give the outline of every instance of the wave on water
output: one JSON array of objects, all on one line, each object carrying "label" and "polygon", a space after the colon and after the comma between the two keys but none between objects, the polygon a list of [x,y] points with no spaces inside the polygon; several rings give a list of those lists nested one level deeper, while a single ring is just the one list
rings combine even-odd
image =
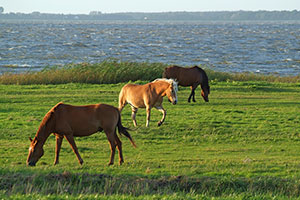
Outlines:
[{"label": "wave on water", "polygon": [[122,61],[139,62],[157,62],[187,66],[203,64],[217,71],[233,72],[276,73],[283,75],[295,75],[300,74],[300,51],[299,47],[300,41],[300,24],[291,22],[286,23],[272,22],[243,23],[233,22],[216,22],[212,23],[194,22],[183,23],[179,22],[111,22],[87,21],[79,23],[66,22],[62,23],[52,22],[13,22],[5,21],[0,26],[0,73],[9,72],[21,72],[31,70],[40,70],[46,67],[51,66],[85,62],[96,63],[112,58]]}]

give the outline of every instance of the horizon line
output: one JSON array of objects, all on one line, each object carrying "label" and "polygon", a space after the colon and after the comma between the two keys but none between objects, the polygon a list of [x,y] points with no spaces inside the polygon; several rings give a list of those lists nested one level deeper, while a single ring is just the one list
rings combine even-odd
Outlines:
[{"label": "horizon line", "polygon": [[170,13],[201,13],[222,12],[292,12],[297,11],[295,12],[300,12],[300,10],[295,9],[291,10],[248,10],[244,10],[240,9],[242,10],[217,10],[197,11],[179,11],[181,10],[175,11],[131,11],[111,12],[105,12],[98,10],[92,10],[88,12],[90,13],[65,13],[45,12],[40,11],[24,12],[4,12],[1,14],[35,14],[33,13],[45,14],[72,15],[88,15],[92,12],[98,12],[102,14],[131,14],[129,13],[138,14],[147,14]]}]

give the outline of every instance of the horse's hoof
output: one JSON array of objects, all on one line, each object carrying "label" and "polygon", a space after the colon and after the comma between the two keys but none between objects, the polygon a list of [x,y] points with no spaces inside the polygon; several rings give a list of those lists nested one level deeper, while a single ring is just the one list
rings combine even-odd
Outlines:
[{"label": "horse's hoof", "polygon": [[158,126],[161,126],[163,124],[160,122],[158,122]]},{"label": "horse's hoof", "polygon": [[80,160],[79,163],[81,166],[83,164],[83,160]]},{"label": "horse's hoof", "polygon": [[120,160],[119,165],[122,165],[124,162],[125,161],[121,161]]},{"label": "horse's hoof", "polygon": [[115,163],[110,163],[112,162],[108,163],[108,166],[110,166],[114,164]]}]

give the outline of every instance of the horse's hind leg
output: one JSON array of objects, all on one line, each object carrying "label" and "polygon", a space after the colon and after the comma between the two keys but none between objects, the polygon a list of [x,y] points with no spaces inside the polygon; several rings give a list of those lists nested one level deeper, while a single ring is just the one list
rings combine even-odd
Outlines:
[{"label": "horse's hind leg", "polygon": [[116,143],[119,153],[119,164],[120,166],[123,162],[124,164],[124,161],[122,151],[122,143],[118,136],[117,135],[115,131],[115,135]]},{"label": "horse's hind leg", "polygon": [[125,102],[119,101],[119,109],[118,107],[120,114],[127,103],[125,100]]},{"label": "horse's hind leg", "polygon": [[104,128],[104,132],[105,132],[110,145],[111,153],[110,160],[108,164],[109,165],[113,165],[114,163],[115,150],[117,145],[117,143],[115,135],[115,130],[108,130],[110,129],[106,130]]},{"label": "horse's hind leg", "polygon": [[163,121],[164,122],[166,115],[166,111],[162,106],[159,106],[155,108],[163,114],[163,115],[162,119],[158,122],[158,126],[162,125]]},{"label": "horse's hind leg", "polygon": [[56,134],[55,133],[56,139],[56,145],[55,154],[55,158],[54,165],[58,164],[59,162],[59,155],[62,143],[63,137],[62,135]]},{"label": "horse's hind leg", "polygon": [[[120,114],[121,112],[126,105],[127,103],[126,99],[120,94],[119,99],[119,109],[118,107]],[[123,91],[120,92],[123,93]]]},{"label": "horse's hind leg", "polygon": [[137,125],[136,118],[136,114],[138,110],[139,109],[134,107],[132,106],[131,105],[132,111],[132,115],[131,115],[135,128]]},{"label": "horse's hind leg", "polygon": [[73,150],[76,155],[78,160],[81,165],[83,164],[83,160],[80,155],[78,151],[78,149],[76,145],[74,140],[73,135],[67,134],[68,135],[64,135],[67,140],[70,144]]}]

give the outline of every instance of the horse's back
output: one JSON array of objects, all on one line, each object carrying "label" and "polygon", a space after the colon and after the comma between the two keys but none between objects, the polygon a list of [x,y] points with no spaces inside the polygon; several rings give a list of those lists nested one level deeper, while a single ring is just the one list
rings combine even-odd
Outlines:
[{"label": "horse's back", "polygon": [[105,104],[97,104],[82,106],[76,106],[65,104],[61,104],[55,109],[56,126],[58,130],[64,129],[66,131],[72,131],[75,136],[83,136],[92,134],[98,131],[100,127],[102,128],[111,124],[115,127],[118,121],[119,116],[118,109],[112,106]]},{"label": "horse's back", "polygon": [[200,82],[201,76],[199,68],[196,66],[188,68],[176,66],[171,66],[167,68],[165,74],[169,74],[169,77],[166,78],[172,78],[179,82],[177,83],[182,86],[190,86],[194,84],[199,84]]},{"label": "horse's back", "polygon": [[144,85],[132,84],[127,84],[122,88],[121,93],[124,93],[122,94],[127,96],[125,97],[129,97],[131,96],[135,97],[140,96],[144,96],[142,95],[146,92],[148,92],[150,85],[150,83],[148,83]]},{"label": "horse's back", "polygon": [[119,96],[119,110],[122,103],[123,105],[125,101],[126,102],[130,104],[132,106],[136,108],[145,108],[145,101],[148,101],[145,99],[149,99],[149,94],[151,97],[151,84],[153,83],[148,83],[143,85],[133,84],[126,84],[122,89]]}]

